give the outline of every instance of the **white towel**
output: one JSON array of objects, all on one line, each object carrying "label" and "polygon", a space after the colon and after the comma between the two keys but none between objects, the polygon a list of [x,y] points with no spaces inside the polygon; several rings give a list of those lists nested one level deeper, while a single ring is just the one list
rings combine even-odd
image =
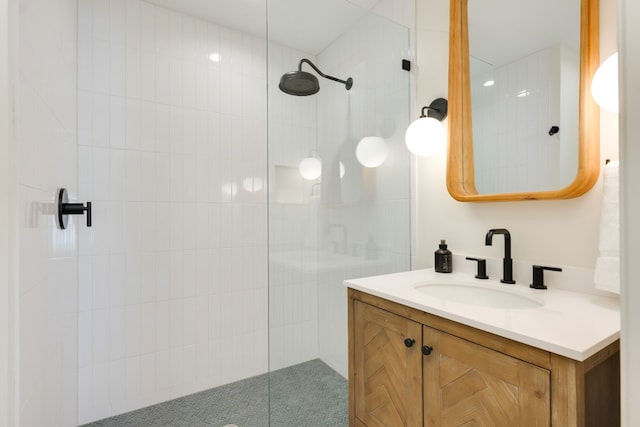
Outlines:
[{"label": "white towel", "polygon": [[597,289],[599,289],[620,294],[620,221],[619,217],[620,213],[619,208],[619,162],[610,161],[605,167],[603,177],[603,188],[600,227],[599,256],[596,262],[594,277],[594,282]]}]

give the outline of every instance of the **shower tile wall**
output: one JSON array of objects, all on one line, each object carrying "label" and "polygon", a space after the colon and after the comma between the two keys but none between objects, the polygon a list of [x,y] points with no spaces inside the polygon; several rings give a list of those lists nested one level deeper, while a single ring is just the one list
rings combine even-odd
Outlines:
[{"label": "shower tile wall", "polygon": [[[409,74],[401,70],[401,60],[409,56],[409,30],[373,12],[367,15],[315,57],[275,45],[269,44],[269,128],[270,198],[269,218],[270,276],[270,369],[277,369],[318,357],[342,375],[347,376],[347,332],[346,291],[342,283],[345,278],[371,275],[410,269],[410,211],[409,156],[402,139],[409,117]],[[343,85],[320,79],[320,93],[309,98],[284,95],[277,87],[279,76],[295,68],[302,57],[311,58],[325,73],[344,79],[354,77],[354,87],[348,93]],[[390,154],[386,164],[374,170],[361,167],[355,157],[355,149],[359,139],[368,135],[382,135],[389,144]],[[298,163],[312,154],[322,159],[322,177],[312,181],[303,180],[298,173]],[[404,6],[413,11],[408,2],[385,9],[400,16]],[[370,238],[377,247],[375,255],[367,259],[366,246]],[[340,161],[345,169],[344,177],[340,178]]]},{"label": "shower tile wall", "polygon": [[[354,86],[346,98],[343,87],[334,85],[319,93],[319,139],[322,143],[321,155],[335,164],[340,160],[345,166],[345,174],[341,179],[334,172],[333,179],[323,178],[322,197],[330,202],[321,205],[319,239],[324,250],[333,252],[332,245],[342,237],[334,233],[336,224],[345,226],[346,256],[348,267],[319,268],[319,342],[320,358],[343,376],[347,376],[347,295],[343,279],[376,275],[409,270],[411,249],[410,230],[411,201],[410,184],[410,155],[404,143],[404,133],[409,123],[410,74],[401,68],[402,60],[410,57],[409,28],[377,14],[368,14],[319,55],[318,62],[340,76],[353,76]],[[390,153],[384,163],[376,168],[368,168],[361,165],[354,155],[359,142],[365,136],[378,136],[385,140]],[[413,10],[407,2],[399,2],[396,6],[397,10]]]},{"label": "shower tile wall", "polygon": [[15,308],[19,316],[18,346],[15,363],[20,369],[17,387],[19,394],[19,425],[24,427],[59,426],[75,426],[77,417],[77,238],[75,226],[63,231],[57,228],[53,213],[57,188],[66,187],[71,197],[77,196],[76,129],[76,0],[21,0],[16,35],[18,63],[15,78],[16,191],[18,204],[16,209],[17,245],[19,252],[18,278],[19,306]]},{"label": "shower tile wall", "polygon": [[317,183],[303,180],[298,171],[298,164],[304,158],[312,155],[317,148],[317,96],[299,97],[285,94],[278,89],[278,80],[283,73],[296,69],[301,58],[306,58],[315,61],[315,56],[270,42],[268,59],[269,63],[269,161],[270,191],[269,216],[269,331],[270,369],[274,370],[318,358],[318,337],[317,236],[317,205],[312,193],[318,190]]},{"label": "shower tile wall", "polygon": [[[266,42],[262,39],[135,0],[79,0],[78,5],[79,199],[93,200],[94,222],[92,229],[81,228],[79,239],[79,423],[85,423],[265,372],[267,368],[267,239],[266,164]],[[209,60],[210,53],[220,53],[220,63]]]}]

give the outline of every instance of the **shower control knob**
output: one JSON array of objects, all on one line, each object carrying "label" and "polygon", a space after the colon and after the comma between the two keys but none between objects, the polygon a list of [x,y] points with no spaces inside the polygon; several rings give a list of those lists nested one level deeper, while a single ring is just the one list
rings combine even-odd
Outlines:
[{"label": "shower control knob", "polygon": [[426,356],[430,355],[432,353],[433,349],[431,346],[426,345],[422,347],[422,354]]},{"label": "shower control knob", "polygon": [[86,206],[82,203],[69,203],[66,188],[61,188],[58,193],[57,206],[57,220],[59,227],[63,230],[67,228],[67,215],[82,215],[86,213],[86,223],[87,227],[92,227],[92,203],[87,201]]},{"label": "shower control knob", "polygon": [[415,340],[411,339],[412,338],[408,338],[404,340],[405,347],[406,346],[408,348],[412,347],[415,343]]}]

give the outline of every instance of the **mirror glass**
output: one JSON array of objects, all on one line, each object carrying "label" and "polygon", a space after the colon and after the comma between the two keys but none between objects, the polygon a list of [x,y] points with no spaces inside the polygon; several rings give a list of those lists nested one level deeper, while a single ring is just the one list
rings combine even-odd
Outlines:
[{"label": "mirror glass", "polygon": [[450,142],[448,182],[450,192],[457,200],[508,200],[576,197],[589,189],[597,179],[598,161],[591,150],[598,145],[597,136],[598,123],[584,120],[586,114],[596,108],[591,99],[582,95],[588,88],[594,56],[597,66],[597,19],[586,19],[597,0],[583,0],[520,2],[504,0],[452,0],[450,51]]},{"label": "mirror glass", "polygon": [[560,189],[569,185],[576,175],[577,167],[579,60],[579,27],[580,7],[579,0],[562,1],[544,0],[523,3],[510,0],[484,0],[469,2],[469,34],[470,64],[475,182],[479,194]]}]

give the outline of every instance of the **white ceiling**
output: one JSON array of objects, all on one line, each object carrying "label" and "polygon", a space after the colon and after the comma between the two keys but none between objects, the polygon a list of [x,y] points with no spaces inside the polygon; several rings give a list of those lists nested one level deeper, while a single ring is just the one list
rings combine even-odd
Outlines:
[{"label": "white ceiling", "polygon": [[346,0],[268,0],[268,32],[270,40],[306,52],[316,55],[320,53],[365,14],[368,11]]},{"label": "white ceiling", "polygon": [[[318,54],[378,2],[378,0],[147,0],[152,3],[215,23],[262,37],[266,34],[268,20],[269,40],[312,54]],[[562,42],[578,49],[580,0],[469,0],[469,20],[470,50],[473,56],[495,66],[510,62],[515,59]]]},{"label": "white ceiling", "polygon": [[[358,3],[369,8],[373,6],[372,0],[268,0],[268,18],[269,40],[282,44],[307,53],[318,54],[323,50],[358,19],[366,13],[366,9],[355,4]],[[265,37],[267,25],[267,0],[146,0],[152,3],[215,23],[261,37]]]}]

